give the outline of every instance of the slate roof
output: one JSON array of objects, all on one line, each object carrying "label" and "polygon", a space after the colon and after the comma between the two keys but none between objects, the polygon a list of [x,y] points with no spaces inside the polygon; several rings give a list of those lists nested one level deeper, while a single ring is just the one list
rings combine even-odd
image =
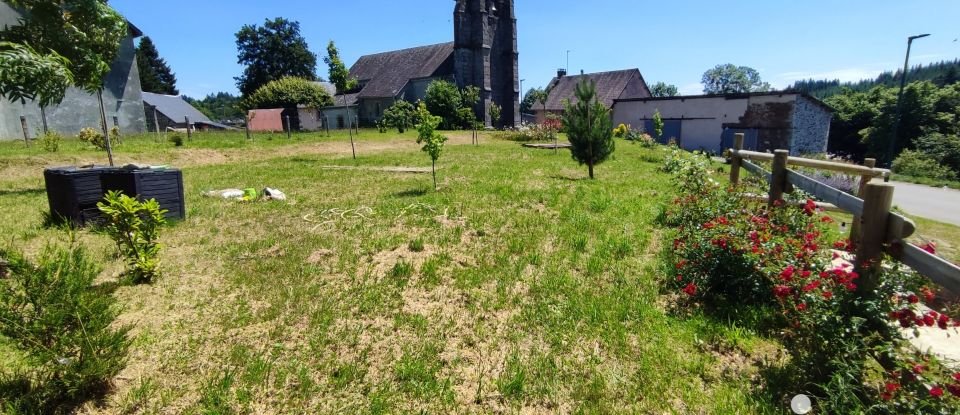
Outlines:
[{"label": "slate roof", "polygon": [[357,98],[392,98],[399,94],[409,80],[434,76],[448,61],[452,62],[454,42],[444,43],[362,56],[350,69],[350,75],[358,80],[363,86]]},{"label": "slate roof", "polygon": [[189,117],[191,122],[212,125],[216,125],[210,119],[179,96],[167,95],[146,92],[142,92],[142,98],[144,103],[151,106],[156,107],[157,111],[161,114],[177,123],[181,123],[185,121],[185,117]]},{"label": "slate roof", "polygon": [[[563,101],[568,100],[572,103],[576,103],[575,86],[585,78],[595,82],[599,101],[608,107],[612,107],[616,99],[640,98],[649,97],[650,93],[638,69],[630,69],[579,75],[569,75],[553,79],[550,83],[550,88],[546,106],[547,111],[556,111],[564,109]],[[635,82],[631,84],[632,80],[638,80],[639,84]],[[539,106],[534,106],[535,110]]]}]

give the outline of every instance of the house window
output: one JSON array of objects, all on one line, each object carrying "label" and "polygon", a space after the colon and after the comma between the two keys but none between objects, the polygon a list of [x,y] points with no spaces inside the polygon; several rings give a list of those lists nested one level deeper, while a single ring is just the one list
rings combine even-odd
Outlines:
[{"label": "house window", "polygon": [[337,117],[337,121],[338,129],[343,129],[345,125],[345,123],[343,115],[338,115]]}]

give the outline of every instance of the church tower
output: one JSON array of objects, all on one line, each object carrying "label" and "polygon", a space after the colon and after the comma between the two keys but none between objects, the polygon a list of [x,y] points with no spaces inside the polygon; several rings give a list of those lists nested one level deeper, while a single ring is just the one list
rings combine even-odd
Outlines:
[{"label": "church tower", "polygon": [[454,70],[457,84],[460,88],[470,85],[480,88],[480,101],[476,109],[478,115],[488,127],[491,122],[488,109],[493,102],[502,108],[499,126],[510,127],[518,125],[520,121],[520,112],[517,34],[513,0],[456,0],[454,15]]}]

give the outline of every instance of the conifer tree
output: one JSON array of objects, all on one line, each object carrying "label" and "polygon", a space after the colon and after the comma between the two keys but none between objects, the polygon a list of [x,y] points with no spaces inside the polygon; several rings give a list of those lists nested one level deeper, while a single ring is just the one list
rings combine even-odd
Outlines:
[{"label": "conifer tree", "polygon": [[180,95],[176,87],[176,79],[175,75],[164,59],[160,57],[155,45],[149,37],[145,36],[140,41],[138,48],[136,50],[136,56],[141,82],[141,87],[144,92],[148,92],[171,95]]},{"label": "conifer tree", "polygon": [[595,82],[584,80],[577,85],[575,91],[577,102],[573,104],[566,103],[563,118],[563,123],[567,130],[568,138],[572,146],[571,150],[572,158],[582,165],[587,164],[590,179],[594,179],[594,166],[603,162],[614,152],[615,148],[612,131],[612,123],[608,108],[597,99]]}]

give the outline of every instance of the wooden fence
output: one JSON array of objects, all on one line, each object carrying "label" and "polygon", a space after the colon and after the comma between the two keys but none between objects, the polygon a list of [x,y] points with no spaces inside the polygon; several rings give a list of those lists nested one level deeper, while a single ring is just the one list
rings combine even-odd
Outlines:
[{"label": "wooden fence", "polygon": [[[855,243],[856,249],[854,264],[862,279],[858,288],[862,292],[873,291],[877,282],[874,272],[863,272],[879,269],[885,252],[951,292],[960,294],[960,267],[905,241],[917,228],[910,219],[891,211],[894,191],[893,184],[871,181],[875,178],[889,176],[889,170],[875,168],[875,160],[868,158],[863,166],[794,157],[789,156],[788,150],[776,150],[773,154],[742,150],[744,135],[739,133],[735,135],[734,147],[728,151],[731,159],[730,180],[735,187],[739,182],[740,170],[744,169],[765,178],[769,185],[769,194],[766,201],[771,205],[796,187],[827,203],[825,207],[834,208],[852,213],[854,217],[850,232],[850,239]],[[857,196],[851,195],[789,169],[790,165],[854,174],[861,177]],[[772,161],[772,172],[767,171],[751,161]]]}]

